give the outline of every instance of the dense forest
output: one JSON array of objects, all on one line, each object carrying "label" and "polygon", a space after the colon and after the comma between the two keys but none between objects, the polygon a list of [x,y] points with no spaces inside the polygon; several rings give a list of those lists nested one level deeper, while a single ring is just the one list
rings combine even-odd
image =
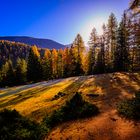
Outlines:
[{"label": "dense forest", "polygon": [[25,59],[27,58],[27,55],[31,47],[31,46],[25,44],[12,42],[8,41],[1,40],[0,43],[0,66],[1,66],[6,63],[6,60],[7,62],[10,58],[11,60],[15,65],[16,63],[16,61],[18,57]]},{"label": "dense forest", "polygon": [[102,36],[98,34],[94,27],[90,35],[89,43],[89,48],[87,49],[82,38],[80,34],[77,35],[74,41],[71,46],[71,47],[63,49],[55,50],[57,49],[39,49],[35,46],[29,46],[24,44],[5,41],[1,41],[0,44],[1,70],[0,71],[0,84],[3,88],[3,86],[11,86],[15,85],[24,84],[28,82],[37,82],[37,81],[53,79],[73,76],[88,75],[122,71],[136,71],[140,70],[140,18],[135,17],[129,14],[128,15],[128,11],[125,11],[120,22],[118,24],[116,17],[112,12],[110,15],[107,24],[102,26],[103,32]]}]

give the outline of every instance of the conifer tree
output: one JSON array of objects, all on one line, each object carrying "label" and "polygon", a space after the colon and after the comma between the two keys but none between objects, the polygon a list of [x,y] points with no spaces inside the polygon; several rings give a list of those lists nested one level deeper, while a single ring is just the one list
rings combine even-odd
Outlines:
[{"label": "conifer tree", "polygon": [[27,64],[25,60],[23,59],[18,58],[17,61],[16,67],[15,70],[16,80],[17,84],[24,84],[27,80]]},{"label": "conifer tree", "polygon": [[104,73],[105,71],[105,58],[104,54],[105,56],[104,47],[104,41],[103,43],[104,40],[102,35],[98,40],[98,47],[99,51],[98,49],[97,59],[95,65],[95,66],[94,70],[95,68],[94,72],[98,74]]},{"label": "conifer tree", "polygon": [[10,60],[8,60],[2,67],[2,86],[12,86],[16,84],[15,79],[15,73],[13,67],[12,61]]},{"label": "conifer tree", "polygon": [[107,28],[108,32],[107,30],[108,34],[108,37],[107,35],[108,39],[108,45],[109,49],[108,47],[109,54],[108,52],[109,57],[107,58],[109,58],[108,62],[107,66],[108,64],[108,69],[109,71],[113,71],[114,65],[115,56],[115,52],[117,44],[117,21],[115,16],[112,12],[111,15],[109,17]]},{"label": "conifer tree", "polygon": [[64,69],[63,62],[64,64],[63,59],[63,50],[61,48],[59,51],[58,49],[58,54],[57,65],[57,69],[58,77],[61,78],[63,77]]},{"label": "conifer tree", "polygon": [[12,61],[10,59],[9,62],[8,60],[9,68],[7,72],[7,75],[6,82],[8,86],[13,86],[15,83],[15,73],[13,67]]},{"label": "conifer tree", "polygon": [[63,58],[63,67],[64,71],[63,69],[63,75],[64,77],[68,77],[71,76],[72,60],[72,55],[71,57],[70,52],[71,48],[70,50],[68,47],[64,49]]},{"label": "conifer tree", "polygon": [[[69,57],[70,63],[69,61],[69,65],[68,69],[69,67],[68,71],[68,75],[71,76],[75,76],[79,75],[79,72],[76,71],[77,65],[77,59],[74,53],[75,53],[74,50],[73,46],[72,45],[69,51]],[[80,69],[81,69],[81,68],[80,67]]]},{"label": "conifer tree", "polygon": [[128,44],[129,46],[128,42],[129,44],[128,39],[128,33],[126,24],[127,21],[125,13],[124,14],[122,20],[120,23],[118,30],[117,40],[117,44],[115,52],[114,68],[115,71],[128,71],[130,62],[129,57],[129,48]]},{"label": "conifer tree", "polygon": [[80,34],[78,34],[75,39],[73,43],[71,48],[72,54],[73,56],[74,54],[73,59],[77,60],[75,61],[77,62],[72,61],[75,63],[76,63],[75,66],[75,75],[79,75],[83,74],[84,71],[83,70],[82,62],[83,58],[82,59],[85,48],[85,46],[82,38]]},{"label": "conifer tree", "polygon": [[30,50],[28,58],[27,67],[27,77],[29,81],[40,81],[42,78],[42,68],[40,60],[40,55],[38,51],[36,46],[33,46]]},{"label": "conifer tree", "polygon": [[89,65],[88,54],[88,50],[86,50],[82,61],[83,62],[82,66],[83,64],[83,70],[85,75],[88,75],[88,69]]},{"label": "conifer tree", "polygon": [[135,49],[135,60],[134,64],[135,66],[135,70],[138,71],[140,70],[140,14],[138,14],[137,17],[134,18],[133,25],[133,29],[132,27],[133,32],[132,32],[134,43],[133,41],[133,46]]},{"label": "conifer tree", "polygon": [[51,51],[48,49],[46,49],[44,53],[44,56],[42,60],[43,76],[43,79],[46,80],[53,78],[52,77],[52,64]]},{"label": "conifer tree", "polygon": [[58,53],[56,49],[53,49],[52,52],[52,70],[53,78],[58,78],[57,67]]},{"label": "conifer tree", "polygon": [[97,46],[97,42],[98,38],[96,29],[94,28],[93,27],[91,34],[90,35],[90,39],[88,43],[89,45],[88,60],[88,74],[94,74],[95,60],[95,50]]},{"label": "conifer tree", "polygon": [[108,33],[107,28],[105,24],[103,24],[102,29],[103,29],[103,33],[102,37],[104,48],[104,62],[105,66],[104,71],[107,72],[108,72],[108,68],[109,70],[108,66],[109,54],[109,44],[108,40],[109,42],[108,37]]},{"label": "conifer tree", "polygon": [[6,60],[5,64],[2,65],[1,72],[1,78],[2,76],[1,80],[2,78],[2,82],[3,84],[6,80],[7,74],[9,67],[9,62],[7,61]]}]

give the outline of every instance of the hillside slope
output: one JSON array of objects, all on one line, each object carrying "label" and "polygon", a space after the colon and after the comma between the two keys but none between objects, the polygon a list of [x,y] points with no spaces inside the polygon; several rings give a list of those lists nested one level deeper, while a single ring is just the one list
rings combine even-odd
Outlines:
[{"label": "hillside slope", "polygon": [[[87,119],[74,121],[67,123],[65,123],[53,129],[51,133],[45,138],[48,139],[57,140],[64,139],[64,140],[68,139],[77,140],[77,139],[84,140],[93,140],[91,139],[100,140],[102,139],[107,140],[113,140],[111,139],[124,140],[126,139],[131,140],[139,140],[140,136],[139,129],[140,131],[140,123],[127,120],[117,115],[116,108],[116,104],[120,101],[125,98],[132,98],[135,92],[140,89],[140,73],[114,73],[110,74],[106,74],[90,76],[73,77],[69,78],[51,81],[38,83],[32,85],[28,85],[16,87],[5,89],[1,89],[0,94],[0,109],[6,108],[10,108],[18,110],[21,114],[26,116],[37,121],[41,121],[44,116],[49,113],[63,105],[76,91],[81,91],[84,98],[90,102],[96,104],[99,108],[101,112],[98,116]],[[55,100],[52,100],[59,91],[66,93],[64,97],[59,98]],[[98,94],[98,97],[91,97],[87,96],[89,93],[95,95],[93,94]]]},{"label": "hillside slope", "polygon": [[21,43],[17,43],[8,41],[1,41],[0,39],[0,67],[3,63],[4,65],[6,61],[10,58],[15,65],[15,61],[16,62],[18,58],[22,58],[27,59],[29,51],[31,47],[31,46]]},{"label": "hillside slope", "polygon": [[23,43],[30,45],[35,45],[41,48],[42,48],[54,49],[52,48],[56,49],[65,48],[65,45],[63,45],[55,41],[48,39],[43,39],[30,37],[24,36],[7,36],[5,37],[0,37],[0,41],[1,40],[13,41]]}]

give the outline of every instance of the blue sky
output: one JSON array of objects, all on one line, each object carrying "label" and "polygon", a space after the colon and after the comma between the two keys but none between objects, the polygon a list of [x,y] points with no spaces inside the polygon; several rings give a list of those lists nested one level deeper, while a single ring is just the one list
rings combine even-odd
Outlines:
[{"label": "blue sky", "polygon": [[77,33],[81,34],[85,42],[87,42],[90,32],[95,25],[100,35],[101,31],[101,26],[104,22],[106,23],[109,15],[112,11],[120,21],[120,19],[122,14],[124,10],[128,8],[130,0],[0,0],[0,36],[27,36],[52,39],[63,44],[67,44],[71,43],[74,39]]}]

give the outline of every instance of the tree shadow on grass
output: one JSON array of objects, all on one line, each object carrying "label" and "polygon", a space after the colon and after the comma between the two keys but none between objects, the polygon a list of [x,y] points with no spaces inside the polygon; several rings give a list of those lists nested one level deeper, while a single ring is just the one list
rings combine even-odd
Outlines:
[{"label": "tree shadow on grass", "polygon": [[[58,100],[52,100],[52,98],[48,100],[47,101],[48,102],[52,102],[52,104],[53,105],[49,106],[49,108],[44,107],[34,111],[29,114],[30,117],[33,118],[39,118],[39,120],[46,116],[48,114],[59,108],[63,105],[64,105],[66,101],[70,99],[75,93],[76,92],[77,92],[85,80],[85,77],[80,77],[76,78],[76,80],[72,82],[69,86],[59,92],[65,93],[65,96],[61,96],[63,97],[56,99]],[[53,88],[55,88],[54,86]],[[44,101],[46,102],[46,100]]]},{"label": "tree shadow on grass", "polygon": [[[140,85],[140,74],[138,79],[138,77],[139,76],[134,73],[121,73],[121,76],[119,77],[114,77],[115,79],[116,85],[117,87],[122,89],[123,90],[128,94],[133,95],[138,89],[139,91]],[[122,79],[121,77],[122,75]]]},{"label": "tree shadow on grass", "polygon": [[3,103],[1,101],[0,105],[0,108],[7,107],[13,105],[15,105],[19,103],[24,101],[33,97],[40,96],[40,93],[44,91],[46,91],[50,89],[50,87],[44,87],[42,88],[34,89],[27,91],[25,91],[19,94],[15,94],[15,96],[14,94],[15,98],[12,98],[12,99],[8,101]]},{"label": "tree shadow on grass", "polygon": [[[95,81],[96,86],[97,86],[101,87],[102,91],[105,94],[102,96],[100,96],[99,101],[101,101],[102,107],[106,109],[113,108],[115,108],[117,103],[121,100],[127,97],[126,95],[131,96],[137,91],[135,87],[136,86],[132,84],[132,82],[137,82],[138,85],[139,85],[137,77],[134,77],[136,75],[131,74],[121,73],[114,73],[112,74],[104,74],[99,77],[95,78],[94,83]],[[137,79],[137,81],[136,80],[134,81],[134,79]],[[125,93],[125,94],[122,93],[126,92]],[[133,81],[132,78],[133,76]]]},{"label": "tree shadow on grass", "polygon": [[[37,97],[40,96],[40,95],[45,93],[46,90],[46,93],[49,89],[59,87],[62,85],[57,85],[57,83],[62,81],[63,80],[58,80],[53,83],[47,86],[43,85],[40,85],[40,86],[36,88],[37,87],[33,87],[33,88],[26,91],[26,88],[24,91],[20,91],[20,89],[17,91],[22,92],[18,94],[18,92],[16,93],[12,93],[16,95],[11,96],[13,95],[10,95],[9,97],[10,101],[9,99],[8,101],[3,103],[1,101],[0,106],[0,108],[7,107],[13,105],[15,105],[19,103],[29,99],[33,97]],[[14,96],[15,98],[10,99],[10,98]]]}]

